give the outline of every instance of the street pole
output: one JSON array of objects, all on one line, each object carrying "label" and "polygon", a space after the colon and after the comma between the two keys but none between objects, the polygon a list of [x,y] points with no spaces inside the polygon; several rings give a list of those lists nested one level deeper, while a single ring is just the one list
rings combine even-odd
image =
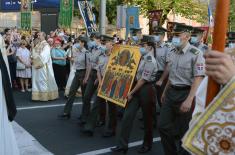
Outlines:
[{"label": "street pole", "polygon": [[106,0],[100,0],[100,22],[99,26],[100,32],[101,34],[105,34],[106,32],[105,33],[105,28],[106,22],[105,24],[106,18]]}]

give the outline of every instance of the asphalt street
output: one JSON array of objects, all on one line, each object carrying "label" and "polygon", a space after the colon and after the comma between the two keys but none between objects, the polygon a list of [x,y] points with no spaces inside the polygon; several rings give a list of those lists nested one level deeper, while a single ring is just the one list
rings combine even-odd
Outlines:
[{"label": "asphalt street", "polygon": [[[109,155],[118,154],[109,152],[109,148],[115,146],[116,141],[115,137],[107,138],[102,138],[101,134],[104,128],[102,127],[96,128],[95,132],[93,137],[87,137],[80,133],[81,127],[77,123],[77,118],[80,114],[81,110],[81,100],[79,97],[76,101],[76,104],[73,108],[72,116],[70,120],[58,120],[57,115],[61,113],[63,109],[63,105],[66,101],[61,91],[59,100],[48,102],[35,102],[31,101],[31,93],[23,93],[15,91],[14,93],[18,110],[18,113],[16,118],[16,122],[20,125],[27,131],[35,138],[37,139],[39,143],[51,152],[56,155],[74,155],[81,154],[86,155],[105,154]],[[127,155],[134,155],[138,154],[137,149],[141,146],[143,134],[143,130],[140,128],[142,124],[137,118],[141,116],[141,113],[139,113],[134,123],[134,124],[130,140],[130,145],[131,147],[128,151]],[[154,144],[151,152],[150,152],[145,155],[162,155],[163,153],[162,147],[160,143],[160,139],[158,134],[157,129],[154,129]]]}]

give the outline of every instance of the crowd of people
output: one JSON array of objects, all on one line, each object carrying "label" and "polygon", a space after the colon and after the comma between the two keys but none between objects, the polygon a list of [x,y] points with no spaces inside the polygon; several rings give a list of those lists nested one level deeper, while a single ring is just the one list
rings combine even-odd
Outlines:
[{"label": "crowd of people", "polygon": [[[57,116],[59,119],[64,120],[70,119],[73,104],[79,89],[81,89],[81,95],[83,104],[79,122],[82,127],[81,131],[84,135],[93,136],[96,127],[106,124],[104,132],[102,133],[103,137],[108,137],[117,136],[117,146],[111,149],[114,152],[119,152],[126,153],[128,150],[128,145],[133,123],[139,109],[141,108],[144,130],[143,145],[139,148],[138,153],[146,153],[152,149],[154,125],[159,131],[163,148],[166,155],[182,154],[189,154],[181,145],[181,140],[188,129],[191,120],[194,107],[194,100],[198,88],[201,82],[206,76],[210,76],[219,83],[224,85],[235,76],[235,66],[230,56],[210,50],[203,42],[203,30],[182,24],[176,24],[172,33],[173,37],[166,41],[164,41],[167,30],[161,27],[156,27],[152,35],[143,35],[140,29],[133,28],[131,31],[131,38],[127,41],[121,40],[116,36],[102,35],[98,32],[92,33],[89,37],[84,33],[76,37],[67,35],[62,29],[58,29],[47,35],[43,32],[36,32],[32,35],[26,36],[19,34],[16,29],[5,29],[3,36],[7,53],[12,84],[14,88],[18,88],[23,92],[27,91],[32,92],[32,100],[37,101],[45,101],[54,100],[59,97],[59,91],[64,91],[67,99],[63,112]],[[112,48],[117,44],[138,46],[142,56],[132,89],[126,96],[128,102],[126,107],[120,110],[117,105],[105,100],[97,95],[99,86],[101,88],[102,81],[109,58],[112,53]],[[228,49],[234,49],[234,42],[235,38],[234,33],[229,33],[228,37],[229,39]],[[121,116],[121,126],[117,133],[117,119],[119,112]],[[156,110],[156,104],[160,105],[160,114]],[[91,99],[95,95],[93,106],[91,106]]]}]

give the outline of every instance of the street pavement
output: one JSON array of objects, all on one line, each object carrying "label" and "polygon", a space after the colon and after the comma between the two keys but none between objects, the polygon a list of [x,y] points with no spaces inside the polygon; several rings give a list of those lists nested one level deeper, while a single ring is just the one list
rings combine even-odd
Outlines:
[{"label": "street pavement", "polygon": [[[75,104],[73,108],[72,116],[70,120],[58,120],[57,115],[62,113],[63,109],[63,104],[65,104],[66,100],[63,96],[63,92],[60,92],[60,97],[57,101],[43,102],[35,102],[31,101],[31,93],[23,93],[15,91],[14,93],[18,110],[16,121],[25,131],[32,135],[38,145],[39,143],[49,152],[56,155],[99,155],[97,154],[114,155],[118,153],[111,153],[109,148],[115,146],[116,141],[115,137],[107,138],[102,138],[101,134],[104,128],[104,127],[96,128],[95,132],[93,137],[87,137],[80,133],[81,127],[77,123],[77,118],[81,112],[81,98],[77,98]],[[134,155],[138,154],[137,149],[142,145],[143,131],[141,128],[142,124],[138,119],[136,119],[133,126],[132,133],[130,139],[130,148],[127,154],[130,155]],[[152,151],[145,155],[163,155],[163,150],[160,141],[159,135],[156,128],[154,131],[154,142],[153,146]],[[33,151],[30,153],[23,153],[23,155],[42,155],[39,153],[33,153]],[[137,118],[138,118],[142,115],[139,111]],[[21,137],[22,140],[22,134]]]}]

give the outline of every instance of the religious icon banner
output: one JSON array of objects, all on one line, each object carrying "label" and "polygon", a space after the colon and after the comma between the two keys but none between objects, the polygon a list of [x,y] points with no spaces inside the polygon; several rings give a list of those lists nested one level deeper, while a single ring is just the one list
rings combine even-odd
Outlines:
[{"label": "religious icon banner", "polygon": [[32,26],[31,21],[32,16],[31,13],[32,9],[31,0],[21,0],[21,28],[24,30],[30,30]]},{"label": "religious icon banner", "polygon": [[60,3],[60,7],[59,18],[58,23],[59,21],[59,26],[65,28],[70,28],[72,23],[73,13],[73,0],[61,0]]},{"label": "religious icon banner", "polygon": [[205,111],[198,116],[195,116],[191,121],[189,129],[185,135],[183,139],[183,147],[191,153],[191,154],[196,155],[225,154],[234,154],[235,150],[235,142],[234,138],[235,128],[235,102],[234,98],[235,94],[235,78],[233,78],[220,92],[214,99],[210,105],[205,109]]},{"label": "religious icon banner", "polygon": [[96,23],[96,18],[94,12],[93,14],[92,5],[92,1],[90,0],[78,0],[78,5],[80,12],[81,15],[84,21],[84,23],[86,27],[88,36],[91,36],[89,35],[93,32],[99,31],[98,30]]},{"label": "religious icon banner", "polygon": [[154,28],[160,26],[161,19],[163,11],[164,10],[154,10],[147,12],[149,13],[148,17],[149,15],[149,30],[150,36],[153,32]]},{"label": "religious icon banner", "polygon": [[140,50],[139,52],[139,47],[132,46],[116,45],[113,49],[103,78],[102,84],[99,89],[98,93],[98,97],[99,96],[105,99],[122,107],[126,107],[127,100],[126,98],[132,87],[141,57]]}]

